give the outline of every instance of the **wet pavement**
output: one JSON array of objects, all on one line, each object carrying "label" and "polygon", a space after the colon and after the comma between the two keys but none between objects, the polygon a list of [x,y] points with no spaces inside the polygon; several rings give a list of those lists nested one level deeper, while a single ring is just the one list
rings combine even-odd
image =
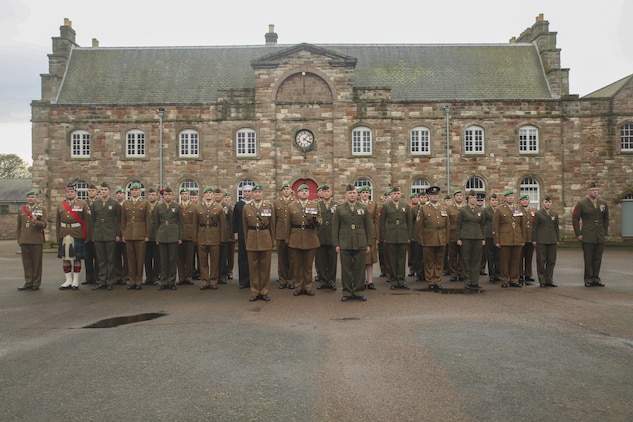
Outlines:
[{"label": "wet pavement", "polygon": [[[44,279],[41,291],[16,291],[23,284],[21,261],[15,241],[0,243],[0,421],[422,421],[633,421],[633,250],[625,248],[606,249],[601,276],[606,288],[585,288],[582,282],[582,250],[561,248],[554,278],[559,288],[527,287],[503,289],[481,277],[482,292],[471,294],[436,294],[410,279],[411,290],[391,290],[375,266],[376,291],[367,291],[368,301],[340,302],[340,279],[338,291],[317,290],[315,297],[293,296],[290,290],[278,290],[276,281],[271,282],[271,302],[249,302],[250,291],[238,288],[235,279],[213,291],[200,291],[198,286],[179,286],[177,291],[158,291],[153,285],[137,292],[118,285],[111,291],[93,291],[82,285],[78,291],[58,291],[63,278],[60,261],[51,253],[45,253]],[[112,328],[84,328],[92,324],[115,319]],[[462,285],[444,280],[445,287],[461,291]],[[276,262],[271,277],[276,280]]]}]

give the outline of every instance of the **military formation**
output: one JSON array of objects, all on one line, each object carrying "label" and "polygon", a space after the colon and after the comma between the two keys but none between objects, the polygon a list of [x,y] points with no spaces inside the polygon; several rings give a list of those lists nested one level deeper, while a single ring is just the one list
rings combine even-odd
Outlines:
[{"label": "military formation", "polygon": [[[57,256],[61,260],[64,279],[59,290],[78,290],[83,260],[87,279],[80,284],[94,284],[93,290],[112,290],[115,285],[124,284],[128,290],[140,290],[151,284],[161,290],[176,290],[178,285],[195,285],[194,280],[200,280],[200,290],[218,290],[218,286],[232,279],[237,244],[238,288],[250,290],[249,301],[270,300],[272,250],[277,250],[278,289],[292,289],[294,296],[315,296],[315,289],[337,290],[337,268],[340,261],[342,293],[341,300],[367,301],[366,290],[377,290],[373,278],[374,265],[378,264],[391,289],[409,289],[406,276],[427,284],[429,291],[441,291],[443,276],[454,282],[463,282],[465,289],[481,290],[480,277],[487,275],[490,283],[499,283],[502,288],[520,288],[536,281],[532,274],[533,258],[536,254],[536,273],[540,287],[557,287],[554,278],[557,248],[560,241],[559,216],[549,195],[544,196],[539,210],[530,207],[530,197],[522,194],[515,203],[515,193],[511,188],[498,195],[492,192],[485,207],[486,193],[457,190],[440,201],[441,188],[432,186],[404,200],[398,186],[386,190],[379,203],[370,199],[370,187],[347,185],[337,201],[329,184],[317,187],[318,200],[311,200],[309,186],[302,184],[294,192],[289,184],[282,184],[278,197],[268,201],[260,184],[242,186],[243,197],[233,206],[229,193],[207,186],[202,190],[202,198],[185,188],[176,193],[171,188],[149,189],[143,198],[140,184],[132,183],[127,200],[123,189],[118,188],[112,198],[110,185],[105,182],[98,187],[89,185],[87,200],[78,199],[76,187],[70,183],[65,189],[65,199],[56,206],[56,216],[49,216],[44,207],[37,203],[37,191],[26,192],[27,204],[18,212],[17,237],[24,265],[25,283],[18,290],[39,290],[42,282],[42,258],[45,230],[54,221],[57,238]],[[599,275],[609,220],[608,204],[600,198],[597,184],[587,185],[586,198],[578,202],[573,211],[573,228],[583,248],[585,287],[604,287]]]}]

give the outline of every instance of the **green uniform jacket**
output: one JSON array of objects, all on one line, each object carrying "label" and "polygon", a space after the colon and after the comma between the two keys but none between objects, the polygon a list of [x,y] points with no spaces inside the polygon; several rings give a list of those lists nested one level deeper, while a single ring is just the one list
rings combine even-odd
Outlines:
[{"label": "green uniform jacket", "polygon": [[168,205],[163,202],[154,208],[152,221],[154,226],[154,230],[156,234],[156,241],[159,243],[176,243],[184,238],[184,226],[182,210],[181,206],[177,203],[173,201]]},{"label": "green uniform jacket", "polygon": [[332,245],[332,223],[335,211],[339,203],[332,200],[331,199],[328,207],[325,202],[326,201],[320,200],[318,202],[322,219],[322,223],[317,229],[317,234],[321,245]]},{"label": "green uniform jacket", "polygon": [[608,231],[609,221],[609,210],[606,202],[598,198],[596,208],[588,197],[583,200],[578,202],[574,208],[572,222],[576,237],[583,235],[582,243],[604,243]]},{"label": "green uniform jacket", "polygon": [[551,209],[549,216],[543,208],[535,213],[532,231],[532,241],[538,244],[554,244],[558,243],[560,239],[559,226],[559,220],[558,213]]},{"label": "green uniform jacket", "polygon": [[379,240],[389,243],[398,244],[405,244],[409,242],[413,236],[413,230],[412,217],[409,204],[400,200],[397,209],[394,202],[390,201],[384,204],[380,211],[379,223],[380,228],[379,233]]},{"label": "green uniform jacket", "polygon": [[461,208],[458,215],[456,229],[456,236],[457,240],[470,239],[484,239],[484,227],[486,223],[486,216],[484,210],[480,207],[475,206],[473,210],[468,205]]},{"label": "green uniform jacket", "polygon": [[484,208],[484,212],[486,216],[486,223],[484,229],[484,236],[488,239],[493,238],[493,219],[495,210],[492,206],[488,206]]},{"label": "green uniform jacket", "polygon": [[110,197],[105,203],[100,199],[94,201],[92,205],[92,222],[93,220],[92,237],[92,241],[115,241],[116,237],[121,235],[120,219],[121,208],[117,200]]},{"label": "green uniform jacket", "polygon": [[358,202],[355,203],[355,210],[352,211],[350,203],[346,201],[343,205],[337,205],[332,221],[331,229],[332,233],[332,246],[347,250],[362,250],[371,245],[374,237],[373,230],[373,224],[371,214],[365,205]]}]

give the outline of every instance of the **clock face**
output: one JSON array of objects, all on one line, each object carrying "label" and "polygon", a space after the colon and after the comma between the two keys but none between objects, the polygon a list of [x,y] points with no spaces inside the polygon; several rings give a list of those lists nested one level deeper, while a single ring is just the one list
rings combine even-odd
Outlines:
[{"label": "clock face", "polygon": [[295,142],[298,147],[303,150],[307,150],[311,148],[314,142],[314,136],[311,131],[304,129],[297,132],[295,136]]}]

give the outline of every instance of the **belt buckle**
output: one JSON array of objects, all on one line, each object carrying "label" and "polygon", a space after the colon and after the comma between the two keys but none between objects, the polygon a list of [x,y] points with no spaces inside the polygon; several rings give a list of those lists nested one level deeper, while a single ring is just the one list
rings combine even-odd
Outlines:
[{"label": "belt buckle", "polygon": [[208,228],[210,227],[210,223],[208,221],[206,224],[207,229]]},{"label": "belt buckle", "polygon": [[512,228],[515,228],[516,225],[515,222],[512,222]]},{"label": "belt buckle", "polygon": [[355,230],[356,229],[355,224],[352,224],[351,227],[352,230]]},{"label": "belt buckle", "polygon": [[260,231],[260,227],[258,224],[256,227],[256,231]]},{"label": "belt buckle", "polygon": [[399,219],[397,220],[396,221],[396,225],[399,225],[400,223]]},{"label": "belt buckle", "polygon": [[301,225],[301,229],[304,230],[305,228],[305,223],[302,223]]}]

